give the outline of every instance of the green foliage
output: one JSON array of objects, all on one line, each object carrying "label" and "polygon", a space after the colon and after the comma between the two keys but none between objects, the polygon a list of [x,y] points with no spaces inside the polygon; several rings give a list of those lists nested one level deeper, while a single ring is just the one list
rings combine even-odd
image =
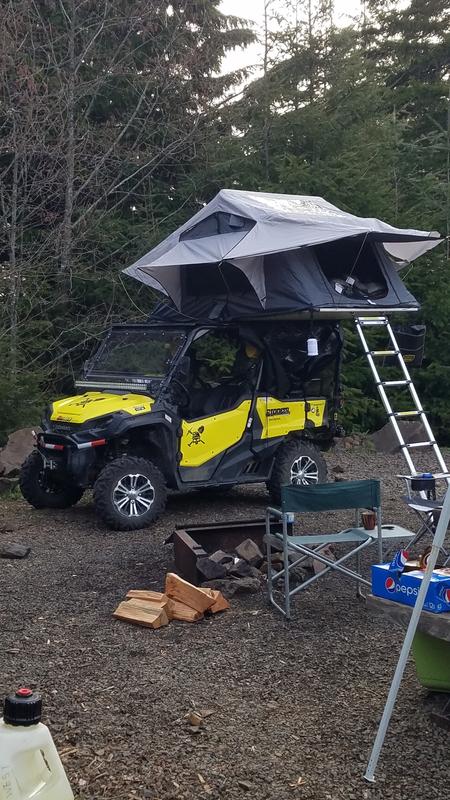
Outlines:
[{"label": "green foliage", "polygon": [[[379,217],[400,226],[450,233],[450,188],[448,168],[450,156],[450,99],[448,82],[450,10],[444,0],[413,1],[409,6],[374,0],[363,24],[337,31],[326,15],[306,23],[280,22],[279,54],[272,60],[266,73],[247,87],[242,100],[224,111],[215,127],[220,130],[226,156],[218,162],[212,156],[205,161],[207,174],[201,169],[195,181],[209,190],[222,185],[249,189],[319,195],[354,214]],[[426,322],[427,332],[424,366],[413,375],[440,442],[450,444],[448,385],[450,367],[449,350],[450,284],[447,243],[403,271],[402,276],[423,307],[420,316],[407,322]],[[343,371],[344,405],[341,418],[347,430],[372,431],[387,420],[359,343],[353,331],[347,330]],[[394,398],[399,410],[409,409],[408,396]]]},{"label": "green foliage", "polygon": [[[40,417],[36,409],[46,398],[73,390],[73,380],[97,338],[112,322],[129,318],[145,319],[155,303],[156,294],[123,279],[120,271],[183,219],[197,202],[192,182],[188,185],[188,175],[209,134],[214,104],[243,77],[241,73],[219,74],[222,57],[232,48],[244,46],[255,38],[243,21],[220,13],[218,0],[191,0],[161,4],[154,0],[62,0],[56,4],[53,0],[0,0],[0,299],[0,341],[3,371],[0,381],[0,439],[12,429]],[[189,187],[183,199],[178,196],[179,185]]]},{"label": "green foliage", "polygon": [[5,444],[8,433],[18,428],[38,425],[42,414],[42,406],[44,401],[39,376],[33,373],[29,374],[24,373],[19,376],[13,377],[4,374],[0,375],[0,447]]},{"label": "green foliage", "polygon": [[222,335],[216,335],[210,332],[198,340],[195,345],[195,358],[201,365],[199,372],[200,378],[209,383],[214,384],[219,377],[230,376],[237,353],[237,347],[236,343]]},{"label": "green foliage", "polygon": [[355,329],[346,323],[343,330],[345,344],[343,361],[342,380],[342,394],[343,404],[339,417],[339,421],[347,432],[368,432],[383,424],[383,412],[378,401],[372,378]]},{"label": "green foliage", "polygon": [[[242,73],[220,74],[221,59],[233,48],[246,46],[255,36],[242,20],[222,15],[217,0],[186,0],[165,4],[135,0],[36,0],[0,0],[0,340],[0,440],[13,428],[36,422],[39,407],[50,397],[71,391],[72,382],[94,343],[112,321],[146,318],[158,294],[123,277],[119,272],[185,220],[222,187],[319,195],[355,214],[380,217],[398,225],[450,233],[449,8],[446,0],[370,0],[362,22],[337,30],[328,0],[313,0],[306,6],[291,0],[278,6],[276,32],[268,32],[262,74],[246,84],[240,100],[225,101],[224,94],[235,90],[245,77]],[[428,324],[425,367],[414,374],[440,440],[450,444],[449,357],[450,276],[445,245],[404,271],[407,284],[423,305],[419,320]],[[355,333],[348,329],[343,375],[345,403],[341,419],[348,430],[373,430],[385,419]],[[213,369],[226,373],[231,365],[232,349],[212,346],[204,354]]]}]

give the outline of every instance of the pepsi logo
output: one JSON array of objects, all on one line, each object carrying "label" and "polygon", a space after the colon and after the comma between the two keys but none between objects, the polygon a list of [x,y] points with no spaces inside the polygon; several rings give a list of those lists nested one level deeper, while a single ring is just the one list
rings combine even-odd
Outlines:
[{"label": "pepsi logo", "polygon": [[389,592],[395,591],[395,585],[396,587],[395,581],[392,577],[388,577],[385,582],[385,586],[386,590],[391,591]]},{"label": "pepsi logo", "polygon": [[450,589],[446,589],[444,593],[444,600],[445,602],[450,604]]}]

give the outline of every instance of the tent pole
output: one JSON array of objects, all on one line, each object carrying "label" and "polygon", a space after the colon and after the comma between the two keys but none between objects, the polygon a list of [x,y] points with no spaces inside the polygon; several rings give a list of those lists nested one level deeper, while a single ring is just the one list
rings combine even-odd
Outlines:
[{"label": "tent pole", "polygon": [[423,607],[425,598],[440,550],[444,543],[446,533],[450,520],[450,487],[446,493],[445,499],[433,540],[430,555],[414,608],[413,609],[396,668],[372,750],[364,777],[368,782],[374,782],[374,775],[395,703],[412,643]]}]

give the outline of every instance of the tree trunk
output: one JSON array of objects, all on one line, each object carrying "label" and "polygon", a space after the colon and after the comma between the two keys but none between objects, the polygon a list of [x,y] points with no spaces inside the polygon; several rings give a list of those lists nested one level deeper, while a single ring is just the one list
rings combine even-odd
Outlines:
[{"label": "tree trunk", "polygon": [[70,288],[71,282],[72,229],[74,202],[75,143],[75,22],[75,0],[70,0],[70,7],[68,21],[68,50],[67,83],[66,89],[67,99],[66,111],[67,115],[66,130],[66,171],[64,215],[62,223],[60,263],[59,274],[61,287],[64,297]]},{"label": "tree trunk", "polygon": [[264,56],[263,60],[264,90],[265,94],[264,103],[263,140],[264,168],[266,182],[269,182],[270,172],[269,134],[270,122],[270,112],[269,103],[267,95],[268,90],[267,85],[269,46],[268,15],[268,11],[271,0],[266,0],[264,7]]},{"label": "tree trunk", "polygon": [[450,259],[450,87],[447,102],[447,139],[446,143],[447,147],[446,172],[447,189],[446,200],[446,233],[447,239],[446,243],[447,259]]},{"label": "tree trunk", "polygon": [[11,285],[10,296],[10,334],[9,338],[10,346],[10,374],[12,381],[17,376],[17,348],[18,326],[18,306],[20,287],[20,277],[18,272],[16,252],[17,238],[18,187],[19,177],[19,154],[16,140],[16,149],[14,155],[11,194],[11,209],[9,235],[9,261]]}]

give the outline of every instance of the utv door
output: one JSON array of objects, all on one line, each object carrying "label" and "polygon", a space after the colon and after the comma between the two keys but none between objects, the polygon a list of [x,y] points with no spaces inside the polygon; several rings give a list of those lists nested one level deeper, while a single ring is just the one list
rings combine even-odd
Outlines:
[{"label": "utv door", "polygon": [[324,398],[306,399],[291,398],[281,399],[272,397],[268,397],[266,406],[267,424],[267,435],[269,439],[284,437],[291,433],[300,432],[307,428],[311,429],[322,426],[325,412],[326,402]]},{"label": "utv door", "polygon": [[180,444],[180,477],[183,482],[198,481],[205,481],[212,477],[227,451],[232,447],[238,444],[245,436],[251,403],[251,399],[244,399],[234,408],[192,420],[183,420]]},{"label": "utv door", "polygon": [[[246,447],[250,453],[248,430],[248,423],[252,401],[251,387],[239,371],[240,343],[238,336],[231,330],[224,331],[210,330],[201,335],[191,346],[188,352],[192,368],[190,387],[191,403],[183,415],[179,445],[179,474],[182,481],[186,483],[216,479],[216,472],[227,456],[231,449],[239,451],[242,458]],[[217,477],[218,482],[230,479]]]}]

